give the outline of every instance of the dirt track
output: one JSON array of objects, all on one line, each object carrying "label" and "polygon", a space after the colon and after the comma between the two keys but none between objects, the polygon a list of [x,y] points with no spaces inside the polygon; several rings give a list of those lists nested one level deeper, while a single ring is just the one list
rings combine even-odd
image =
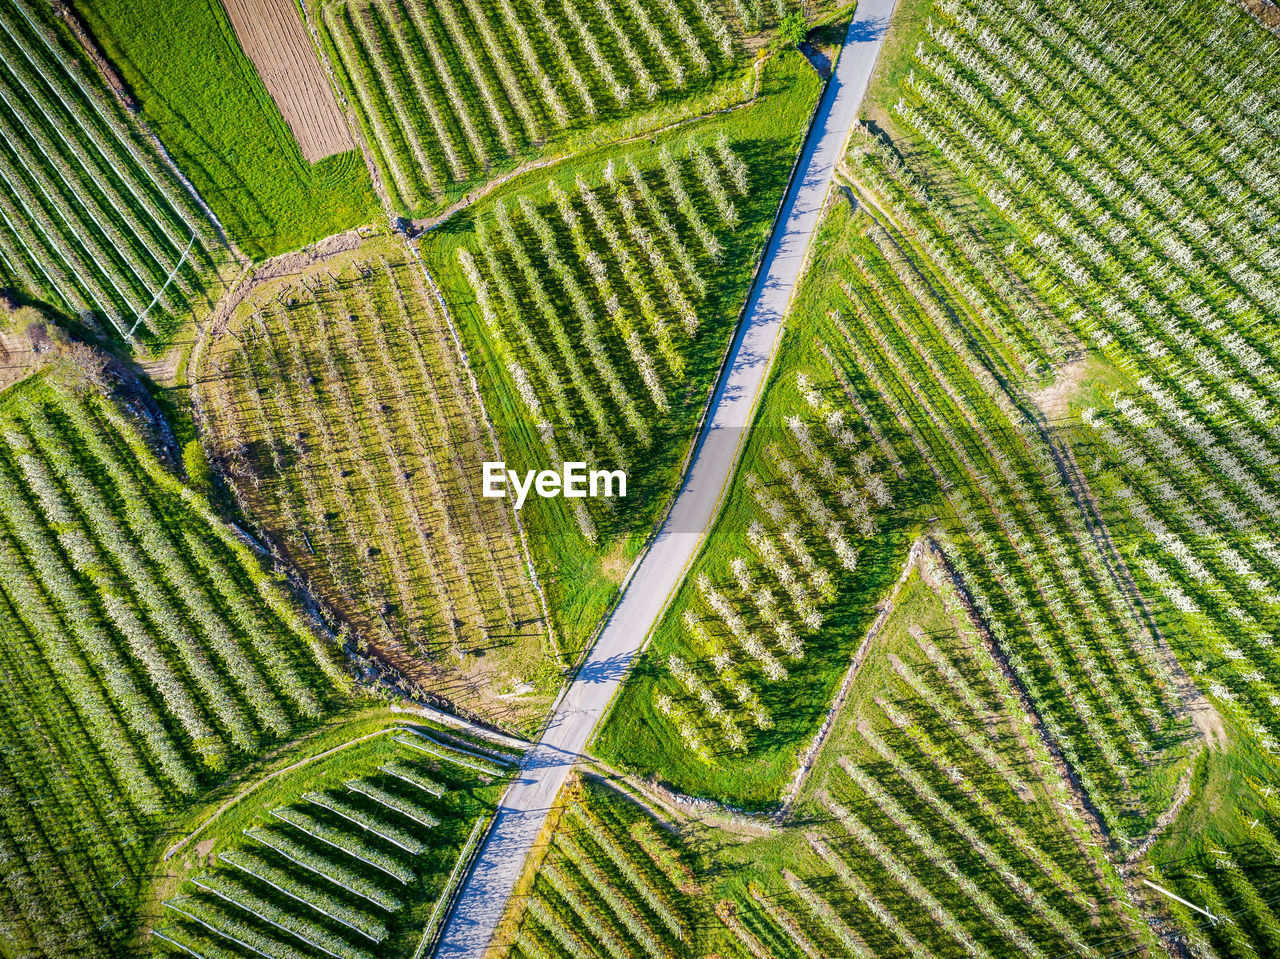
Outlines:
[{"label": "dirt track", "polygon": [[298,143],[304,158],[311,164],[330,155],[355,149],[345,118],[337,103],[331,86],[293,0],[222,0],[236,34],[245,52],[249,56]]}]

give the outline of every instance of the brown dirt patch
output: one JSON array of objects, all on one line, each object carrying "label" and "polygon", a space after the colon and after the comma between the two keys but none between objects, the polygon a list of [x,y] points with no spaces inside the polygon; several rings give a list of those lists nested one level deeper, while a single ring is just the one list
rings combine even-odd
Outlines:
[{"label": "brown dirt patch", "polygon": [[25,334],[15,333],[0,333],[0,390],[7,388],[33,372],[39,366],[40,356],[32,350],[30,341]]},{"label": "brown dirt patch", "polygon": [[331,155],[356,149],[354,141],[294,0],[222,0],[242,47],[253,63],[298,143],[304,157],[310,164]]},{"label": "brown dirt patch", "polygon": [[1031,395],[1032,399],[1048,419],[1053,420],[1066,414],[1070,402],[1086,373],[1087,361],[1082,359],[1068,364],[1059,369],[1053,382],[1045,388]]}]

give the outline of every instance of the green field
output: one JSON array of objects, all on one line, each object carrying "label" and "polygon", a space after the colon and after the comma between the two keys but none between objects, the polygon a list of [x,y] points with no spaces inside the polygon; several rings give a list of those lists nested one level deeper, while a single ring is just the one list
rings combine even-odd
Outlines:
[{"label": "green field", "polygon": [[[663,136],[585,155],[521,177],[425,235],[419,249],[459,324],[510,469],[544,468],[547,460],[580,458],[606,467],[626,460],[630,475],[627,498],[575,514],[564,499],[530,501],[521,512],[567,659],[571,661],[593,629],[640,545],[667,504],[742,302],[819,88],[819,78],[798,54],[784,51],[764,63],[759,94],[750,105],[709,121],[686,125]],[[728,223],[703,179],[698,154],[708,160],[735,222]],[[722,138],[728,151],[746,166],[747,192],[740,194],[718,149]],[[577,344],[557,332],[561,312],[587,334]],[[475,280],[459,265],[462,249],[471,257]],[[596,278],[589,253],[602,263],[604,280]],[[671,192],[683,183],[683,202]],[[481,293],[488,296],[489,321]]]},{"label": "green field", "polygon": [[6,392],[0,414],[4,432],[0,450],[0,630],[4,638],[3,737],[7,745],[1,771],[7,792],[4,903],[12,943],[50,955],[102,954],[131,935],[137,897],[147,875],[150,844],[167,816],[262,752],[314,726],[343,703],[347,682],[331,647],[249,549],[154,457],[129,419],[104,396],[79,397],[39,376]]},{"label": "green field", "polygon": [[376,219],[378,206],[360,152],[353,151],[308,164],[252,64],[240,48],[220,1],[206,0],[180,5],[162,2],[93,2],[75,3],[76,9],[141,104],[143,116],[241,249],[255,259],[291,250]]},{"label": "green field", "polygon": [[[1093,953],[1156,948],[1135,910],[1159,916],[1155,928],[1200,956],[1268,954],[1276,948],[1276,657],[1280,445],[1275,422],[1277,296],[1275,165],[1265,146],[1279,114],[1263,90],[1274,76],[1276,43],[1244,12],[1208,4],[1183,4],[1167,21],[1139,7],[946,2],[907,4],[896,16],[843,180],[845,195],[830,207],[729,503],[594,746],[604,760],[636,778],[714,801],[702,820],[726,823],[723,806],[776,809],[877,604],[894,609],[852,682],[849,699],[778,838],[714,849],[711,874],[748,876],[777,849],[803,848],[828,868],[817,888],[796,869],[770,893],[744,886],[721,916],[747,955]],[[883,578],[858,589],[819,544],[830,523],[856,521],[814,475],[801,485],[784,464],[808,461],[829,483],[845,483],[844,424],[869,448],[891,449],[906,473],[890,486],[901,543],[924,532],[937,578],[959,585],[940,624],[915,573],[898,592],[885,589],[902,559],[877,563]],[[1073,807],[1065,822],[1085,867],[1108,891],[1044,910],[1025,889],[1026,921],[1011,913],[1021,886],[1010,875],[985,897],[977,862],[1003,873],[996,832],[1034,856],[1011,829],[1038,777],[1042,808]],[[969,798],[913,813],[905,798],[928,796],[903,770],[921,754]],[[761,574],[765,533],[807,513],[809,565],[798,549]],[[1022,742],[1053,751],[1017,772],[991,723],[1030,711]],[[1063,866],[1053,823],[1025,824]],[[916,868],[892,843],[909,842],[942,873]],[[1002,701],[983,707],[975,651],[988,659],[984,682]],[[1140,880],[1143,875],[1214,915],[1208,918]],[[1117,903],[1114,934],[1089,902]],[[874,538],[881,555],[894,556],[893,524]],[[838,890],[825,919],[812,894]],[[939,816],[952,833],[928,835]]]},{"label": "green field", "polygon": [[473,187],[540,156],[574,152],[703,113],[741,96],[748,43],[776,15],[752,0],[742,0],[731,15],[706,0],[667,0],[658,6],[628,2],[547,4],[544,0],[441,0],[424,4],[336,2],[314,4],[315,22],[323,24],[327,46],[357,110],[394,208],[411,216],[438,212]]},{"label": "green field", "polygon": [[0,154],[0,280],[26,297],[47,302],[82,329],[115,339],[134,337],[154,348],[167,345],[177,328],[208,313],[239,264],[216,225],[141,128],[108,91],[102,79],[76,68],[77,45],[59,20],[23,1],[0,13],[0,133],[7,147]]},{"label": "green field", "polygon": [[[919,460],[878,445],[871,430],[891,429],[892,417],[857,371],[843,359],[847,349],[838,330],[824,315],[829,302],[822,292],[837,286],[848,220],[846,200],[840,198],[828,224],[815,240],[818,253],[791,312],[778,357],[723,513],[625,688],[595,747],[601,757],[642,774],[657,774],[684,792],[722,797],[733,804],[763,805],[777,799],[804,739],[824,715],[849,661],[877,612],[873,607],[902,569],[912,532],[932,500],[932,490],[913,488],[908,478]],[[718,703],[730,719],[708,722]]]},{"label": "green field", "polygon": [[[809,4],[809,58],[777,37],[796,25],[789,0],[298,0],[363,148],[308,166],[216,0],[179,4],[70,1],[141,107],[133,116],[55,6],[12,0],[0,9],[0,297],[5,390],[0,395],[0,957],[76,959],[425,959],[519,764],[475,727],[437,725],[426,702],[534,738],[672,500],[820,92],[819,65],[847,12]],[[1126,956],[1246,959],[1280,954],[1280,40],[1249,9],[1221,0],[901,0],[825,209],[724,506],[536,840],[486,959],[1106,959]],[[574,463],[627,473],[626,497],[495,499],[480,495],[481,463],[498,459],[518,473]],[[358,228],[354,234],[249,274],[246,265]],[[235,307],[212,312],[236,276]]]},{"label": "green field", "polygon": [[[1090,955],[1158,948],[1118,876],[1096,849],[1082,808],[1060,776],[1015,688],[968,617],[935,549],[929,548],[896,596],[896,605],[872,644],[854,687],[788,819],[781,824],[669,804],[631,780],[622,785],[630,797],[589,778],[563,796],[555,837],[522,886],[491,956],[725,956]],[[636,804],[637,799],[664,818],[655,820]]]}]

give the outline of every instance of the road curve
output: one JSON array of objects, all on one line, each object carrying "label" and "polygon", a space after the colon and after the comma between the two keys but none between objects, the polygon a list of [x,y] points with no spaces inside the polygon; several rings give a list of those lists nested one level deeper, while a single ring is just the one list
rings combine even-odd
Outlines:
[{"label": "road curve", "polygon": [[727,488],[781,336],[786,311],[818,222],[838,160],[842,156],[888,26],[895,0],[860,0],[830,81],[824,91],[753,291],[674,506],[625,587],[625,591],[587,659],[559,703],[542,739],[526,756],[521,773],[505,793],[499,813],[448,922],[436,954],[437,959],[479,959],[485,953],[516,882],[574,762],[586,746],[628,670],[713,521],[722,492]]}]

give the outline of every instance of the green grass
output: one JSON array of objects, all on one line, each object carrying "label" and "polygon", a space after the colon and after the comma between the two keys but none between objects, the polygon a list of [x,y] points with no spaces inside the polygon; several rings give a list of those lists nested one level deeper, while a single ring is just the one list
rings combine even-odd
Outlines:
[{"label": "green grass", "polygon": [[241,249],[256,259],[290,250],[375,219],[378,212],[368,173],[357,150],[307,164],[280,113],[236,39],[225,12],[218,0],[176,4],[153,0],[98,0],[82,2],[76,8],[141,104],[145,118]]},{"label": "green grass", "polygon": [[1143,861],[1147,878],[1226,921],[1214,922],[1148,887],[1142,890],[1150,911],[1171,919],[1182,935],[1197,943],[1211,947],[1222,959],[1269,954],[1276,946],[1275,895],[1280,878],[1276,858],[1280,828],[1280,807],[1274,785],[1280,772],[1272,760],[1252,746],[1250,736],[1227,721],[1214,745],[1200,752],[1186,805]]},{"label": "green grass", "polygon": [[654,432],[660,439],[647,454],[642,483],[628,486],[628,499],[620,504],[611,527],[595,548],[578,533],[564,499],[530,501],[521,512],[558,627],[562,649],[570,659],[580,650],[615,594],[622,576],[668,502],[711,383],[720,362],[820,88],[820,80],[798,53],[785,51],[765,63],[759,96],[750,106],[679,128],[666,136],[592,152],[518,178],[429,233],[420,244],[423,258],[446,297],[466,343],[510,468],[545,468],[545,453],[505,367],[493,349],[472,293],[457,265],[457,250],[474,246],[475,222],[488,217],[499,199],[511,203],[520,193],[535,193],[542,203],[549,178],[571,192],[575,175],[599,185],[605,162],[631,156],[644,170],[657,167],[656,147],[667,141],[678,148],[686,137],[724,132],[750,170],[751,191],[737,202],[743,218],[735,233],[722,235],[726,247],[721,268],[708,275],[708,294],[698,310],[701,325],[680,391],[671,390],[672,416]]}]

